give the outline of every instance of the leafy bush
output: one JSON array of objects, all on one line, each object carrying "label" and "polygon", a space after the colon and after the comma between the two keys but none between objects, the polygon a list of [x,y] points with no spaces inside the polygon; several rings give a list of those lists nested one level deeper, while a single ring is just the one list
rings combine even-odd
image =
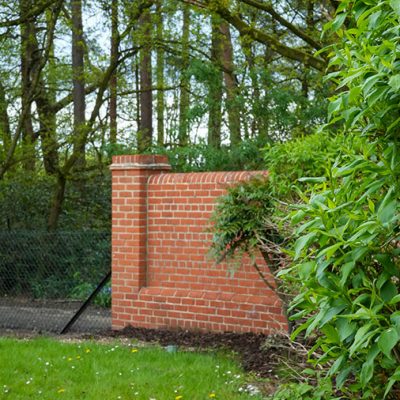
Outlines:
[{"label": "leafy bush", "polygon": [[301,182],[299,178],[308,177],[316,177],[326,175],[338,156],[344,151],[349,151],[350,148],[359,148],[361,144],[357,143],[357,139],[351,140],[351,147],[348,145],[350,138],[342,134],[335,134],[323,131],[286,142],[268,145],[264,150],[265,167],[270,171],[270,190],[273,195],[281,200],[292,201],[298,197],[294,188],[296,186],[305,192],[312,182]]},{"label": "leafy bush", "polygon": [[102,232],[84,231],[70,233],[66,232],[20,232],[0,232],[0,274],[2,278],[0,282],[0,296],[17,296],[49,299],[53,298],[62,299],[70,298],[74,290],[78,287],[96,286],[110,269],[111,246],[109,233]]},{"label": "leafy bush", "polygon": [[[400,383],[400,243],[399,239],[400,177],[399,133],[400,125],[400,64],[399,60],[400,6],[394,1],[368,2],[364,0],[343,0],[338,7],[338,14],[329,26],[342,40],[330,48],[332,72],[328,77],[336,82],[341,91],[329,101],[330,124],[343,124],[344,133],[336,137],[320,136],[321,142],[312,139],[269,147],[266,156],[271,174],[271,192],[279,198],[291,198],[292,185],[302,174],[309,177],[302,180],[309,195],[299,194],[306,204],[298,206],[291,219],[295,225],[302,223],[296,230],[298,238],[293,247],[294,264],[282,274],[290,285],[296,284],[302,289],[291,306],[298,311],[296,318],[306,321],[295,331],[294,336],[302,332],[313,339],[315,345],[310,351],[311,360],[327,369],[327,383],[333,376],[336,389],[326,386],[326,392],[319,398],[332,398],[338,388],[344,393],[340,398],[367,399],[399,398]],[[315,398],[308,385],[301,383],[280,388],[275,398]],[[267,211],[274,213],[273,206]]]},{"label": "leafy bush", "polygon": [[[49,212],[55,183],[54,177],[21,171],[13,171],[4,179],[0,180],[0,230],[14,231],[27,230],[46,230]],[[92,176],[86,176],[83,182],[68,181],[61,215],[59,223],[60,229],[69,231],[86,229],[91,230],[108,230],[111,224],[111,182],[110,173],[108,172],[103,175],[97,173]]]},{"label": "leafy bush", "polygon": [[259,244],[261,238],[268,236],[278,240],[277,234],[276,230],[266,230],[266,220],[273,210],[273,203],[269,191],[269,186],[268,178],[260,176],[232,187],[228,188],[226,195],[219,197],[213,216],[213,228],[214,236],[211,251],[217,262],[234,257],[237,252],[242,253],[254,250]]},{"label": "leafy bush", "polygon": [[308,381],[306,377],[305,377],[303,382],[293,382],[282,384],[274,394],[273,396],[273,400],[341,400],[343,397],[332,397],[332,383],[329,379],[320,377],[318,376],[316,380],[312,380]]},{"label": "leafy bush", "polygon": [[346,151],[348,139],[342,135],[336,136],[321,133],[297,139],[292,142],[278,143],[267,147],[264,151],[269,173],[268,177],[259,177],[239,184],[229,188],[226,195],[219,198],[213,215],[213,240],[210,253],[217,262],[233,260],[235,267],[240,261],[243,253],[253,254],[255,250],[260,250],[276,280],[277,286],[277,293],[281,298],[285,308],[299,285],[283,285],[278,276],[279,271],[287,265],[288,260],[285,249],[290,241],[292,234],[284,219],[290,211],[288,202],[299,201],[297,190],[292,189],[297,186],[304,190],[313,186],[313,182],[299,182],[299,178],[305,175],[314,176],[320,173],[327,173],[329,162],[333,162],[340,152]]},{"label": "leafy bush", "polygon": [[[203,142],[183,147],[178,146],[174,147],[154,147],[149,151],[153,154],[166,154],[174,172],[196,172],[230,170],[256,170],[264,167],[262,151],[260,149],[266,144],[256,140],[244,140],[234,147],[223,145],[219,148],[212,147]],[[109,157],[115,154],[134,154],[135,150],[129,146],[118,145],[107,148]]]},{"label": "leafy bush", "polygon": [[[68,298],[80,300],[84,301],[91,295],[96,288],[99,282],[83,282],[74,287],[70,293]],[[108,282],[100,291],[93,300],[93,304],[103,307],[111,307],[111,284]]]},{"label": "leafy bush", "polygon": [[[398,42],[400,22],[400,7],[396,1],[367,2],[362,0],[346,1],[340,3],[337,17],[330,25],[343,39],[343,43],[334,47],[331,63],[335,69],[329,77],[336,80],[342,92],[331,99],[329,109],[332,123],[343,122],[347,135],[363,142],[359,151],[342,156],[332,167],[328,176],[319,180],[306,204],[293,214],[293,222],[304,222],[297,230],[298,237],[293,250],[295,262],[285,275],[289,281],[296,280],[303,289],[292,305],[300,310],[297,317],[307,318],[295,333],[302,331],[317,338],[311,353],[320,355],[313,361],[329,368],[328,376],[335,377],[336,385],[351,399],[395,399],[399,397],[400,366],[400,301],[399,236],[400,162],[398,134],[400,126],[400,64],[398,60]],[[346,19],[347,29],[340,28]]]},{"label": "leafy bush", "polygon": [[383,388],[399,370],[396,346],[400,337],[399,284],[400,271],[397,264],[400,253],[398,246],[398,197],[394,184],[399,179],[400,163],[391,164],[396,146],[391,146],[381,152],[377,143],[365,142],[364,153],[350,157],[349,163],[340,167],[336,165],[332,170],[332,177],[315,188],[308,204],[303,206],[292,216],[295,221],[305,218],[305,223],[298,228],[299,237],[294,246],[295,264],[290,271],[294,272],[303,288],[292,306],[301,309],[299,316],[308,317],[295,334],[305,329],[308,336],[316,330],[323,334],[318,336],[313,352],[320,348],[321,353],[316,362],[331,365],[330,374],[337,374],[336,383],[341,389],[347,378],[358,381],[349,386],[350,390],[365,398],[373,396],[383,396]]}]

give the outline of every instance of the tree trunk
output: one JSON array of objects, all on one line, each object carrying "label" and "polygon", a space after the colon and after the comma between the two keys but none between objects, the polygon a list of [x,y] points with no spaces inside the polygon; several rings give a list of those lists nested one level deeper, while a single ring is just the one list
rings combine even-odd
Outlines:
[{"label": "tree trunk", "polygon": [[59,167],[58,146],[56,135],[57,124],[56,121],[56,115],[52,109],[51,95],[46,90],[43,82],[40,83],[40,91],[37,97],[36,102],[38,112],[40,129],[39,133],[41,141],[41,147],[43,155],[43,162],[46,173],[50,175],[55,174]]},{"label": "tree trunk", "polygon": [[187,146],[189,141],[189,124],[188,117],[190,97],[189,89],[190,79],[188,75],[189,59],[189,47],[190,25],[190,10],[187,5],[183,5],[183,20],[181,44],[181,68],[180,91],[179,116],[179,127],[178,140],[180,146]]},{"label": "tree trunk", "polygon": [[85,98],[84,54],[83,26],[82,21],[82,0],[71,0],[72,36],[72,65],[73,87],[73,115],[74,137],[74,145],[73,152],[79,154],[74,167],[78,170],[84,169],[85,164],[85,148],[86,144],[85,125],[85,111],[86,107]]},{"label": "tree trunk", "polygon": [[[55,71],[54,58],[54,46],[52,43],[49,55],[50,55],[48,62],[48,71],[46,79],[47,84],[41,79],[39,80],[38,89],[38,94],[36,98],[36,104],[38,112],[40,129],[39,134],[43,158],[43,162],[46,173],[50,175],[55,174],[59,167],[58,145],[56,132],[57,128],[56,113],[52,106],[56,103],[56,93],[55,88],[57,84],[56,80],[54,78]],[[55,23],[51,11],[46,12],[47,27],[50,32],[51,25]]]},{"label": "tree trunk", "polygon": [[223,75],[221,66],[222,58],[222,43],[220,29],[221,19],[216,16],[212,16],[211,21],[212,29],[211,36],[211,59],[214,65],[215,73],[210,78],[209,83],[208,106],[209,110],[208,129],[208,144],[212,147],[219,148],[221,144],[221,136],[222,114],[221,108],[222,106],[223,84]]},{"label": "tree trunk", "polygon": [[153,130],[152,119],[152,87],[151,42],[151,16],[149,11],[145,10],[141,16],[139,22],[142,29],[141,34],[141,41],[142,47],[139,64],[140,84],[140,124],[138,134],[138,149],[140,153],[151,147],[152,143]]},{"label": "tree trunk", "polygon": [[250,126],[251,136],[253,139],[259,136],[266,140],[266,132],[263,128],[263,118],[261,114],[262,112],[260,105],[260,85],[258,80],[258,76],[256,71],[255,58],[253,51],[251,42],[248,41],[246,37],[241,37],[241,44],[246,60],[247,64],[249,68],[249,74],[252,85],[251,86],[250,100],[251,104]]},{"label": "tree trunk", "polygon": [[[9,118],[7,108],[8,105],[5,93],[5,88],[0,80],[0,137],[2,141],[3,145],[3,149],[4,155],[8,151],[11,141],[11,135]],[[2,154],[0,154],[0,159],[2,159]]]},{"label": "tree trunk", "polygon": [[[110,80],[110,95],[109,106],[110,128],[110,143],[113,144],[117,143],[117,71],[114,71]],[[112,0],[111,7],[111,52],[110,54],[111,58],[111,62],[116,62],[119,56],[118,51],[118,0]]]},{"label": "tree trunk", "polygon": [[66,180],[65,176],[62,173],[57,176],[56,186],[49,215],[47,227],[49,231],[53,231],[57,229],[58,225],[59,217],[61,213],[64,200],[65,196]]},{"label": "tree trunk", "polygon": [[[307,10],[306,19],[307,33],[311,34],[313,30],[314,26],[314,1],[312,0],[307,0]],[[304,97],[307,99],[309,94],[309,68],[305,66],[302,70],[301,77],[301,91]]]},{"label": "tree trunk", "polygon": [[157,88],[158,86],[157,95],[157,146],[164,146],[164,129],[165,131],[164,122],[164,72],[165,58],[163,46],[163,21],[162,6],[161,8],[162,1],[158,0],[156,6],[157,28],[157,63],[156,70]]},{"label": "tree trunk", "polygon": [[140,112],[141,108],[140,99],[140,78],[139,65],[139,61],[140,55],[139,58],[135,56],[135,63],[134,68],[135,80],[136,106],[135,121],[136,119],[137,130],[139,131],[141,115]]},{"label": "tree trunk", "polygon": [[[31,105],[32,107],[31,87],[32,83],[31,79],[36,62],[35,55],[35,46],[37,48],[35,33],[35,27],[33,22],[29,20],[21,25],[21,97],[22,109],[24,110],[25,114],[22,131],[23,145],[23,166],[25,170],[34,171],[36,162],[35,147],[36,138],[33,127]],[[33,5],[31,0],[20,0],[20,15],[21,19],[25,19],[25,15],[30,11]]]},{"label": "tree trunk", "polygon": [[238,81],[234,69],[233,54],[233,50],[229,24],[223,21],[220,26],[221,33],[223,38],[223,55],[224,77],[226,92],[226,102],[228,117],[228,122],[230,134],[231,147],[237,144],[241,141],[241,136],[240,105],[238,99],[239,94]]}]

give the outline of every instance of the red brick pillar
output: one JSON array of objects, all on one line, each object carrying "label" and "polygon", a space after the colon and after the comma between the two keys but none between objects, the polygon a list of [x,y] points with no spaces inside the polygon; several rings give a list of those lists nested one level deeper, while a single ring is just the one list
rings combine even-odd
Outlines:
[{"label": "red brick pillar", "polygon": [[113,157],[111,168],[112,174],[112,298],[113,328],[122,327],[121,320],[131,318],[131,307],[132,301],[142,287],[146,285],[147,243],[147,182],[149,176],[158,174],[171,169],[166,156],[156,155],[122,155]]}]

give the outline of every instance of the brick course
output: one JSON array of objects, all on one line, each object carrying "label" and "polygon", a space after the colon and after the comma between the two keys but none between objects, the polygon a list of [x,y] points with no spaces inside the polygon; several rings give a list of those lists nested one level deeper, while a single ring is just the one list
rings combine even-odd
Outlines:
[{"label": "brick course", "polygon": [[[274,333],[287,330],[287,320],[283,313],[279,297],[264,284],[252,266],[248,257],[243,259],[240,267],[224,264],[216,265],[208,254],[212,238],[210,219],[216,199],[224,194],[227,186],[248,179],[257,174],[266,174],[266,171],[217,172],[205,173],[167,173],[170,169],[166,156],[142,155],[114,156],[112,166],[112,317],[113,329],[120,329],[128,325],[152,328],[179,328],[199,330]],[[256,261],[273,286],[274,281],[262,257],[258,256]]]}]

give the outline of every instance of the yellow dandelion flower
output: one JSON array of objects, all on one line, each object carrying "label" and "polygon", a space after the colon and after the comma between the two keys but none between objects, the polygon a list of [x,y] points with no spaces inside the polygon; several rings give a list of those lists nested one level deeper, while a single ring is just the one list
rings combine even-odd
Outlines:
[{"label": "yellow dandelion flower", "polygon": [[179,395],[175,397],[175,400],[179,400],[183,399],[183,396],[181,395]]},{"label": "yellow dandelion flower", "polygon": [[71,356],[70,358],[69,356],[68,361],[72,361],[73,360]]},{"label": "yellow dandelion flower", "polygon": [[85,348],[85,353],[90,353],[91,351],[88,347],[86,350]]},{"label": "yellow dandelion flower", "polygon": [[82,357],[78,355],[77,357],[76,355],[76,359],[80,359]]},{"label": "yellow dandelion flower", "polygon": [[216,396],[216,394],[215,393],[211,393],[207,396],[210,398],[215,398]]},{"label": "yellow dandelion flower", "polygon": [[61,393],[65,392],[65,389],[63,388],[61,388],[56,392]]},{"label": "yellow dandelion flower", "polygon": [[132,349],[131,352],[134,353],[138,352],[138,349]]}]

